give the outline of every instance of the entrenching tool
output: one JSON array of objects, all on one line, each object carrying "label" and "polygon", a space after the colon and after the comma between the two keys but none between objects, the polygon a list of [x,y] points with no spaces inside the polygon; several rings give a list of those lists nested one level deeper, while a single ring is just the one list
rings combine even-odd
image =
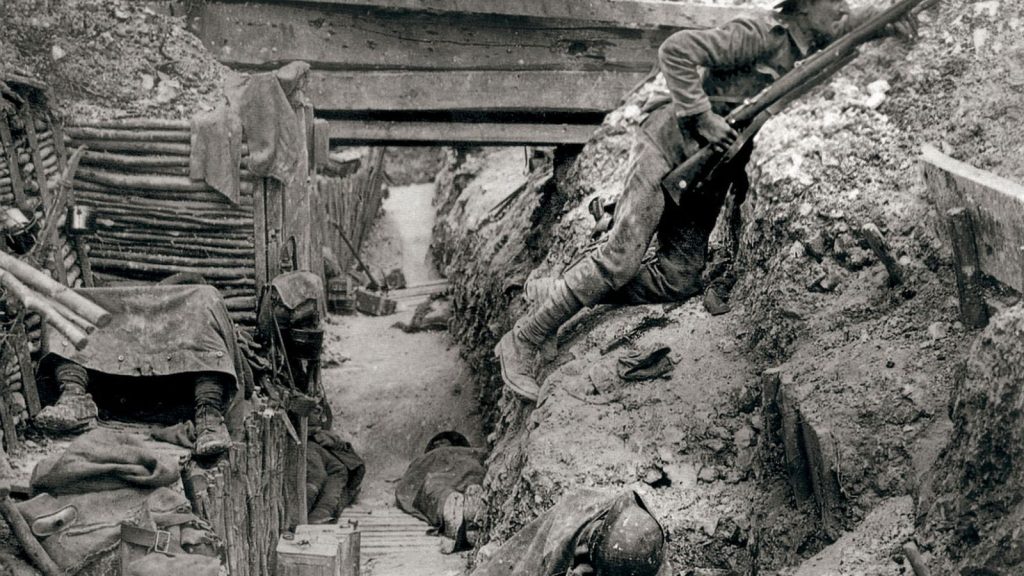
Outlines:
[{"label": "entrenching tool", "polygon": [[366,287],[372,291],[376,291],[380,289],[381,285],[375,279],[369,268],[362,260],[358,252],[342,230],[338,229],[338,233],[352,253],[360,267],[369,279],[370,284]]}]

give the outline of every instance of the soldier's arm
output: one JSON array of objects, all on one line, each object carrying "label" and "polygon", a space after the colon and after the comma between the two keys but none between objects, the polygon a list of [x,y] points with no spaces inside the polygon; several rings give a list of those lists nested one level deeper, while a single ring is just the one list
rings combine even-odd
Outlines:
[{"label": "soldier's arm", "polygon": [[712,106],[703,90],[700,68],[737,68],[753,64],[766,57],[778,47],[785,32],[766,23],[746,18],[731,21],[718,28],[699,30],[684,30],[675,33],[665,40],[659,50],[659,65],[664,76],[678,116],[692,116],[710,110]]},{"label": "soldier's arm", "polygon": [[769,23],[750,19],[736,19],[716,29],[704,30],[684,30],[671,35],[659,48],[659,64],[670,92],[676,115],[681,127],[692,129],[716,150],[723,151],[730,146],[738,135],[722,118],[712,112],[710,102],[702,87],[701,68],[739,68],[752,65],[770,56],[784,40],[785,31]]}]

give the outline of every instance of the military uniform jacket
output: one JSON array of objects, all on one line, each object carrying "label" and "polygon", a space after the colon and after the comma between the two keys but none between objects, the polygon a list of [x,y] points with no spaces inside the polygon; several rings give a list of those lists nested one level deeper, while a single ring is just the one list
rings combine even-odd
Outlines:
[{"label": "military uniform jacket", "polygon": [[[675,118],[692,116],[711,110],[720,115],[726,114],[746,99],[755,95],[794,67],[796,63],[822,47],[807,30],[785,15],[773,14],[765,17],[740,17],[714,29],[678,31],[663,42],[659,51],[659,65],[670,93],[672,106],[655,110],[645,125],[645,132],[671,163],[677,163],[693,150],[691,143],[685,144]],[[854,11],[837,25],[837,37],[856,27],[879,12],[877,8],[863,8]]]}]

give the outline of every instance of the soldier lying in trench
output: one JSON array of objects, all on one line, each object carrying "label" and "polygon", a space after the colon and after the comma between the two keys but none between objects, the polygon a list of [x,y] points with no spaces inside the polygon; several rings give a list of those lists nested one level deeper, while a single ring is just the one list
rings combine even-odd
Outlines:
[{"label": "soldier lying in trench", "polygon": [[526,525],[491,556],[479,564],[470,576],[502,576],[511,574],[530,576],[668,576],[673,573],[665,552],[665,534],[660,524],[653,516],[640,495],[630,490],[609,493],[591,489],[583,489],[565,496],[552,508]]},{"label": "soldier lying in trench", "polygon": [[484,469],[485,450],[470,447],[470,443],[461,433],[446,430],[436,435],[428,442],[425,453],[411,463],[396,486],[396,500],[400,509],[427,522],[444,536],[442,551],[449,553],[468,545],[474,545],[478,520],[483,511],[481,498]]},{"label": "soldier lying in trench", "polygon": [[99,415],[94,393],[109,401],[105,404],[121,416],[161,418],[190,400],[195,411],[184,410],[184,418],[193,417],[195,424],[194,454],[201,456],[214,456],[227,450],[231,441],[225,422],[224,414],[245,370],[240,364],[246,361],[238,354],[234,330],[226,308],[216,288],[201,285],[83,288],[81,292],[112,313],[111,323],[92,332],[88,347],[78,350],[56,331],[47,331],[43,345],[45,353],[40,365],[41,396],[56,396],[56,401],[38,414],[33,422],[41,429],[57,433],[74,433],[91,427]]},{"label": "soldier lying in trench", "polygon": [[[535,402],[539,391],[535,375],[538,352],[545,341],[556,334],[559,327],[584,307],[605,303],[633,304],[681,301],[699,293],[710,235],[730,189],[735,208],[744,200],[748,185],[745,166],[750,156],[750,145],[740,152],[724,176],[705,184],[700,195],[682,196],[678,205],[666,196],[660,182],[670,171],[705,144],[724,152],[737,137],[737,131],[722,118],[745,99],[753,96],[805,58],[881,11],[873,7],[850,10],[845,0],[783,0],[769,17],[740,17],[716,29],[679,31],[666,39],[659,49],[659,64],[671,96],[652,110],[637,131],[624,190],[616,208],[615,220],[606,242],[563,273],[547,290],[533,314],[519,319],[495,349],[506,386],[521,397]],[[910,37],[916,33],[916,24],[911,16],[884,31]],[[659,244],[655,258],[647,263],[642,260],[656,232]],[[729,215],[734,245],[738,214]]]},{"label": "soldier lying in trench", "polygon": [[330,430],[311,430],[306,456],[307,468],[306,489],[308,520],[310,524],[321,524],[333,522],[339,517],[344,508],[352,504],[358,495],[365,472],[365,464],[350,443],[344,440],[336,433]]}]

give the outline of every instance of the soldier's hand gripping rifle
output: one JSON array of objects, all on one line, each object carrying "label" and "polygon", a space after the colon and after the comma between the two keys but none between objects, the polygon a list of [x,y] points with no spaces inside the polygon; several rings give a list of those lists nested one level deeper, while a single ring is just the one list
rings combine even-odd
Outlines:
[{"label": "soldier's hand gripping rifle", "polygon": [[860,45],[880,37],[884,28],[902,19],[923,1],[932,4],[934,0],[902,0],[831,43],[819,52],[801,62],[792,70],[778,79],[759,93],[730,112],[725,119],[729,125],[744,127],[735,140],[725,152],[717,152],[710,146],[704,147],[670,172],[662,181],[662,187],[677,205],[682,193],[700,188],[703,183],[711,181],[719,170],[727,168],[730,162],[754,136],[768,119],[780,112],[790,103],[822,83],[857,56]]}]

